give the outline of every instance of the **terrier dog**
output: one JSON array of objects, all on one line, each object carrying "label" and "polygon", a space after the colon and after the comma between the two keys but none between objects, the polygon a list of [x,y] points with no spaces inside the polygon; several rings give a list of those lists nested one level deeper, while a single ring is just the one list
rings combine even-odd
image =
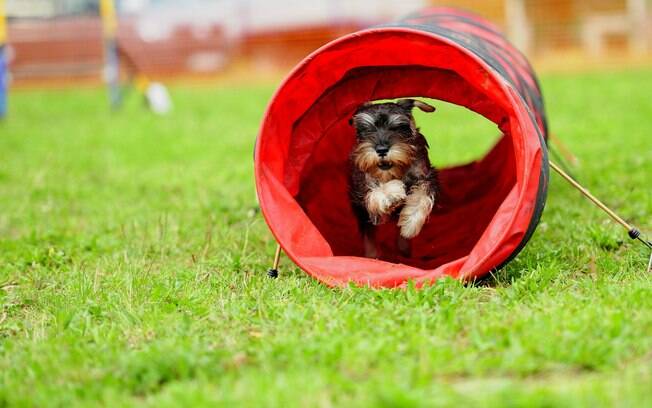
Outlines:
[{"label": "terrier dog", "polygon": [[439,187],[436,169],[431,165],[428,155],[429,144],[416,126],[412,111],[415,106],[425,112],[434,112],[436,108],[423,102],[412,99],[404,99],[394,103],[366,103],[359,107],[349,122],[356,129],[356,141],[351,154],[351,184],[350,197],[364,238],[365,256],[373,258],[378,257],[375,241],[375,226],[395,219],[400,230],[399,249],[402,253],[409,251],[408,240],[418,235],[431,212],[438,194]]}]

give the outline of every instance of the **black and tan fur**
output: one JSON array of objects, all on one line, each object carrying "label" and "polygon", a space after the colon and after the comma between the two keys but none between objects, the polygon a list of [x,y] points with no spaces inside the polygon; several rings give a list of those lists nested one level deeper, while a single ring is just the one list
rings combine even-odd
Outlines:
[{"label": "black and tan fur", "polygon": [[416,107],[426,112],[433,112],[435,108],[423,102],[411,99],[404,99],[395,103],[363,104],[355,113],[350,122],[356,128],[356,143],[351,154],[351,188],[350,195],[365,241],[365,255],[369,257],[377,257],[374,238],[375,226],[392,221],[397,222],[402,239],[398,246],[404,251],[408,246],[406,241],[418,235],[431,212],[438,194],[437,170],[432,166],[428,157],[428,143],[416,126],[411,110]]}]

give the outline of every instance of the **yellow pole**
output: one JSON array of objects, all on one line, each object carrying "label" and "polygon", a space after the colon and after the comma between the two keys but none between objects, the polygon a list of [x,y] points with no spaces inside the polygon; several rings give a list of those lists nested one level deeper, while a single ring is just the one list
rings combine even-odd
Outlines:
[{"label": "yellow pole", "polygon": [[110,104],[113,109],[118,108],[121,103],[122,95],[119,82],[120,68],[117,38],[118,20],[114,0],[100,0],[100,16],[102,21],[105,55],[105,71],[104,73],[108,88]]},{"label": "yellow pole", "polygon": [[5,44],[7,36],[6,21],[6,19],[5,0],[0,0],[0,46]]},{"label": "yellow pole", "polygon": [[8,76],[8,64],[6,51],[7,31],[5,0],[0,0],[0,118],[4,118],[6,114],[7,110]]},{"label": "yellow pole", "polygon": [[116,36],[117,30],[117,17],[116,12],[115,5],[113,0],[100,0],[100,13],[103,25],[103,35],[106,40],[114,40]]},{"label": "yellow pole", "polygon": [[282,249],[280,245],[281,244],[277,244],[272,268],[268,270],[267,275],[272,278],[277,278],[278,276],[278,269],[280,261],[281,253]]}]

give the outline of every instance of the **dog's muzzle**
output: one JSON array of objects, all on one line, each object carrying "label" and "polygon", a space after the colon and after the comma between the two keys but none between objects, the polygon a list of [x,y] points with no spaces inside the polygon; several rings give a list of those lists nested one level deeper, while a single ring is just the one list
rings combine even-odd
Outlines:
[{"label": "dog's muzzle", "polygon": [[376,153],[382,158],[383,158],[388,154],[389,150],[390,150],[388,146],[384,145],[377,145],[375,148]]}]

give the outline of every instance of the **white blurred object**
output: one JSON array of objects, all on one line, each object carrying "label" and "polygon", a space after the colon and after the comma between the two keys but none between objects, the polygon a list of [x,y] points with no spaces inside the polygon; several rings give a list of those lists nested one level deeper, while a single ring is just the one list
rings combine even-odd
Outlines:
[{"label": "white blurred object", "polygon": [[120,4],[120,11],[126,13],[134,13],[139,12],[149,5],[148,0],[121,0],[119,6]]},{"label": "white blurred object", "polygon": [[145,96],[148,104],[151,110],[155,113],[160,115],[164,115],[168,113],[172,110],[172,103],[171,98],[167,89],[163,84],[156,82],[152,82],[147,88],[145,92]]},{"label": "white blurred object", "polygon": [[225,67],[228,61],[227,56],[222,52],[198,52],[191,55],[187,60],[186,65],[191,72],[205,72],[207,73],[214,72]]},{"label": "white blurred object", "polygon": [[532,25],[528,18],[527,11],[527,6],[524,0],[505,0],[505,13],[508,37],[519,50],[524,53],[529,53],[531,49],[533,32],[532,31]]},{"label": "white blurred object", "polygon": [[228,38],[236,39],[244,32],[248,33],[346,22],[357,22],[362,25],[375,24],[385,21],[391,21],[431,4],[428,0],[403,0],[399,2],[395,0],[290,0],[121,0],[121,12],[136,15],[139,35],[146,41],[155,41],[166,38],[180,25],[191,23],[196,28],[218,26],[222,28]]},{"label": "white blurred object", "polygon": [[173,35],[173,31],[176,27],[174,25],[162,24],[151,17],[150,19],[141,19],[137,27],[138,33],[141,39],[146,42],[159,42],[167,40]]},{"label": "white blurred object", "polygon": [[375,24],[382,21],[392,21],[425,7],[430,3],[426,0],[404,0],[400,1],[390,0],[313,0],[309,1],[301,0],[240,0],[240,6],[245,8],[246,24],[248,30],[253,32],[260,31],[336,23],[353,21],[363,24]]},{"label": "white blurred object", "polygon": [[585,48],[594,56],[602,55],[606,53],[608,35],[625,35],[628,39],[630,50],[634,53],[642,54],[646,52],[649,46],[646,31],[648,11],[647,0],[627,0],[625,9],[621,13],[601,14],[596,14],[585,16],[582,27],[582,41]]}]

